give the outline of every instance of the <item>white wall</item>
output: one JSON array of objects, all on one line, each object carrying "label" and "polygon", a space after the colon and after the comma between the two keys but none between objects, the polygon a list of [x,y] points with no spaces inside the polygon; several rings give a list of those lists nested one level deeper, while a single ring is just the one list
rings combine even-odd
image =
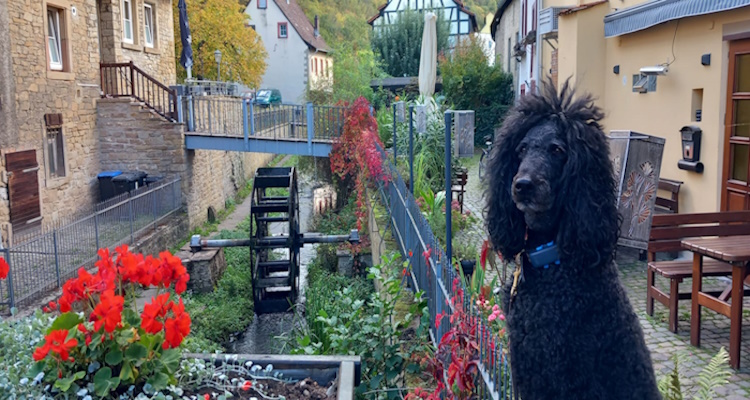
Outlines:
[{"label": "white wall", "polygon": [[[257,0],[251,0],[244,12],[250,16],[249,24],[254,25],[263,42],[268,55],[266,60],[267,64],[266,71],[262,79],[262,88],[273,88],[281,90],[283,102],[299,103],[304,100],[307,82],[308,65],[307,60],[308,47],[273,0],[268,0],[266,9],[257,9]],[[288,22],[288,38],[284,39],[278,38],[278,22]]]}]

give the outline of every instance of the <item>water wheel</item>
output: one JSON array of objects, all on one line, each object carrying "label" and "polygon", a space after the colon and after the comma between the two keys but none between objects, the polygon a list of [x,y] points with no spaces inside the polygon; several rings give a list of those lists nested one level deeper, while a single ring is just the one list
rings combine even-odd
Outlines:
[{"label": "water wheel", "polygon": [[300,250],[302,244],[300,240],[299,211],[297,177],[295,167],[286,168],[259,168],[256,172],[253,187],[251,209],[251,224],[250,241],[254,304],[256,313],[261,314],[287,311],[296,302],[299,289]]}]

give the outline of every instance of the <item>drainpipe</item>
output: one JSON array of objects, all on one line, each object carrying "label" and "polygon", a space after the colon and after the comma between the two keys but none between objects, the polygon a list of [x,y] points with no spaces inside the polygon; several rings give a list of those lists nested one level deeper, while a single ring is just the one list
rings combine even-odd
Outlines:
[{"label": "drainpipe", "polygon": [[536,36],[535,40],[536,48],[536,54],[535,58],[537,65],[534,71],[534,76],[531,78],[534,79],[536,83],[536,88],[538,92],[540,87],[543,82],[540,82],[540,72],[543,67],[543,61],[542,56],[543,56],[541,36],[539,32],[539,16],[542,9],[543,4],[543,0],[537,0],[536,14],[534,16],[536,23]]}]

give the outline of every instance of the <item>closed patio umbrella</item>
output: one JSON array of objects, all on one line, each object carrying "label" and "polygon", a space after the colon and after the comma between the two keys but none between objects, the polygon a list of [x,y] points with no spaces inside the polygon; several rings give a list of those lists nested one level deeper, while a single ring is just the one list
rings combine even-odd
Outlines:
[{"label": "closed patio umbrella", "polygon": [[418,80],[419,84],[419,94],[424,97],[425,104],[430,104],[429,99],[434,95],[436,79],[437,49],[437,38],[436,23],[437,17],[435,13],[427,12],[425,15],[425,22],[423,32]]},{"label": "closed patio umbrella", "polygon": [[192,40],[188,21],[187,8],[185,0],[179,0],[178,6],[179,14],[179,22],[182,50],[180,57],[180,63],[187,71],[187,79],[191,79],[191,68],[193,64],[193,53],[191,43]]}]

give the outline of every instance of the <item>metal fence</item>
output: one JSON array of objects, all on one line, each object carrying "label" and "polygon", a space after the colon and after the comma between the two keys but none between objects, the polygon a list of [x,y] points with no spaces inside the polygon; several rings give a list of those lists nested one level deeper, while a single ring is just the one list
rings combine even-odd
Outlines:
[{"label": "metal fence", "polygon": [[23,307],[44,296],[49,292],[60,287],[68,279],[74,276],[80,267],[91,267],[98,258],[97,253],[99,248],[111,248],[126,243],[133,243],[135,239],[150,229],[154,228],[158,222],[181,208],[182,204],[181,180],[177,178],[163,183],[141,188],[128,194],[124,194],[97,205],[89,214],[46,227],[42,232],[30,236],[15,238],[9,247],[3,249],[0,241],[0,254],[10,264],[10,273],[5,281],[0,281],[0,311],[7,312],[9,307]]},{"label": "metal fence", "polygon": [[338,106],[320,106],[309,103],[305,105],[287,104],[263,106],[253,104],[251,100],[216,96],[181,96],[180,122],[187,122],[187,131],[212,136],[239,137],[251,137],[279,139],[332,141],[342,134],[345,120],[346,108]]},{"label": "metal fence", "polygon": [[[404,258],[409,260],[412,266],[411,280],[416,290],[423,290],[428,303],[430,318],[430,334],[433,344],[437,346],[443,336],[451,327],[450,318],[442,318],[438,328],[435,323],[437,316],[444,312],[450,315],[454,309],[450,301],[456,293],[453,283],[456,278],[465,295],[461,302],[469,317],[477,320],[477,336],[479,347],[479,369],[482,381],[477,385],[477,393],[480,399],[504,399],[508,400],[513,398],[510,367],[503,353],[502,343],[497,334],[490,329],[466,294],[465,285],[457,272],[446,258],[445,252],[433,233],[415,200],[395,166],[390,161],[383,149],[379,148],[384,164],[390,168],[390,181],[380,189],[382,199],[389,210],[394,237]],[[425,257],[426,252],[431,255]]]}]

